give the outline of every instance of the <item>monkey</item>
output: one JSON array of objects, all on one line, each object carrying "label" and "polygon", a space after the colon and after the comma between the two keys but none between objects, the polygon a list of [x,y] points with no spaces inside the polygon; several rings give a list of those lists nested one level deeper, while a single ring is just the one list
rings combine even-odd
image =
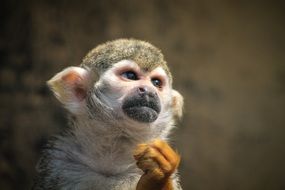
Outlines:
[{"label": "monkey", "polygon": [[69,117],[69,128],[60,135],[54,137],[48,144],[44,150],[37,166],[37,175],[32,189],[38,190],[57,189],[79,189],[110,190],[182,190],[177,170],[180,160],[180,155],[168,144],[170,131],[175,125],[176,120],[181,118],[183,110],[183,98],[181,94],[172,88],[173,77],[160,49],[147,42],[135,39],[117,39],[97,46],[86,55],[79,66],[71,66],[58,73],[47,82],[47,84],[55,96],[67,110]]}]

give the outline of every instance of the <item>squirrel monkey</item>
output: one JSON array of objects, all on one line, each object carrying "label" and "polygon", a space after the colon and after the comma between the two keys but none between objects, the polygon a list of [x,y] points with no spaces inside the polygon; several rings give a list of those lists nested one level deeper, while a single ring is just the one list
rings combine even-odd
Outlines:
[{"label": "squirrel monkey", "polygon": [[33,189],[41,190],[50,189],[83,189],[106,190],[181,190],[177,173],[180,157],[167,143],[167,137],[170,131],[174,126],[176,119],[182,116],[183,98],[178,92],[172,89],[172,77],[160,50],[147,42],[131,39],[119,39],[98,46],[87,54],[79,67],[69,67],[58,73],[47,83],[56,97],[70,113],[70,128],[62,135],[58,136],[50,142],[39,161],[37,169],[38,173]]}]

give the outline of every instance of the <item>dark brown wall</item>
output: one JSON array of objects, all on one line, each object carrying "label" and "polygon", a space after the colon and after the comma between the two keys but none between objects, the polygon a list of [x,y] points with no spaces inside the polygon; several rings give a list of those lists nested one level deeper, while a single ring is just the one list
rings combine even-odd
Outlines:
[{"label": "dark brown wall", "polygon": [[105,41],[123,37],[133,37],[149,41],[162,49],[175,77],[174,85],[185,96],[185,117],[174,132],[173,140],[182,156],[182,162],[180,168],[184,189],[188,190],[270,190],[285,189],[285,151],[284,147],[285,117],[285,46],[284,3],[276,1],[229,1],[224,0],[154,1],[75,1],[71,0],[27,1],[6,0],[0,2],[0,149],[0,189],[28,189],[35,173],[35,166],[41,148],[50,136],[59,132],[66,126],[66,121],[64,111],[45,86],[45,81],[68,65],[77,65],[88,50]]}]

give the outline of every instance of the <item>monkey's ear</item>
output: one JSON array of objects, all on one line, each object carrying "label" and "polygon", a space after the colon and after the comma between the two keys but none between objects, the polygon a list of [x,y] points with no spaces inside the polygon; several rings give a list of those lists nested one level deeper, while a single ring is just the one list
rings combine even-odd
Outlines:
[{"label": "monkey's ear", "polygon": [[181,118],[183,114],[183,109],[184,101],[183,97],[178,91],[174,90],[172,90],[172,101],[173,115],[175,119],[181,119]]},{"label": "monkey's ear", "polygon": [[90,84],[90,75],[88,71],[87,70],[80,67],[69,67],[58,73],[52,78],[48,81],[47,82],[48,85],[53,92],[56,97],[66,108],[72,112],[78,112],[81,107],[82,107],[82,103],[87,95],[87,91]]}]

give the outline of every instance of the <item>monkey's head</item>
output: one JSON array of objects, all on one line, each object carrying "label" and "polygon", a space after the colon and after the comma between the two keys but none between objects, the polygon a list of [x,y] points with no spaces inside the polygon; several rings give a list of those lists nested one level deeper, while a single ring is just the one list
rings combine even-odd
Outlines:
[{"label": "monkey's head", "polygon": [[137,40],[120,39],[100,45],[88,53],[79,67],[70,67],[55,75],[48,83],[56,96],[70,112],[76,116],[86,116],[90,119],[98,120],[102,122],[110,123],[114,122],[119,125],[128,123],[152,126],[171,123],[174,117],[181,117],[182,113],[183,99],[181,95],[176,91],[172,89],[172,76],[160,50],[149,43]]}]

